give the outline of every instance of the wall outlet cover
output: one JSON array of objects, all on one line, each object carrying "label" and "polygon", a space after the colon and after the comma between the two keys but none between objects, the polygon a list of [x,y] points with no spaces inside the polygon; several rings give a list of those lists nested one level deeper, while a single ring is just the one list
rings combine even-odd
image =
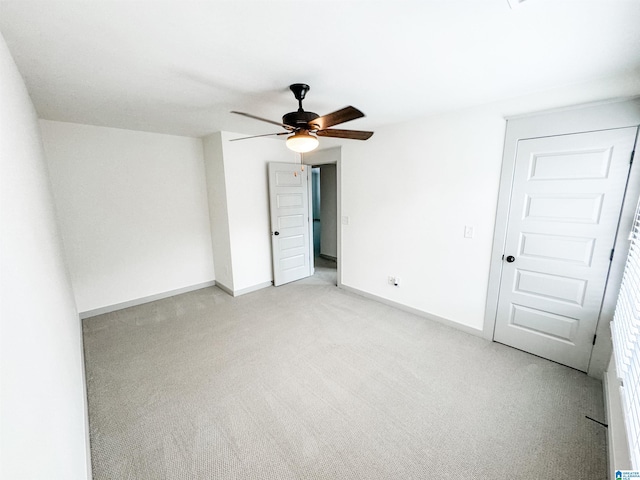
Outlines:
[{"label": "wall outlet cover", "polygon": [[474,228],[475,227],[466,225],[464,229],[464,238],[473,238],[474,232]]}]

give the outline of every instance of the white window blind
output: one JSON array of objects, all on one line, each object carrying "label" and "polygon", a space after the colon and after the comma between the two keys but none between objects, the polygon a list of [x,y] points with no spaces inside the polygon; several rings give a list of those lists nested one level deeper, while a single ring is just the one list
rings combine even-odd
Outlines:
[{"label": "white window blind", "polygon": [[630,236],[630,249],[625,269],[612,325],[613,347],[618,375],[622,381],[622,394],[624,411],[632,465],[635,470],[640,470],[640,200],[635,215],[632,230]]}]

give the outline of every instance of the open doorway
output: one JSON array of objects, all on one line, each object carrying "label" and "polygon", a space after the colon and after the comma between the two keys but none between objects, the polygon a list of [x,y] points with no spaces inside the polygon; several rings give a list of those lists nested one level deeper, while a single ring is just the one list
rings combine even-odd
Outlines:
[{"label": "open doorway", "polygon": [[[310,236],[313,240],[314,235],[318,236],[317,251],[310,245],[309,252],[315,259],[312,270],[314,276],[318,274],[319,268],[335,279],[332,283],[340,287],[342,283],[342,272],[341,237],[343,225],[348,223],[348,217],[341,217],[341,147],[337,146],[314,151],[304,154],[303,163],[310,167],[309,180],[310,187],[309,192]],[[317,202],[317,212],[313,211],[314,197]],[[314,168],[318,168],[315,180],[313,174]],[[320,221],[314,222],[311,217],[318,219]],[[319,224],[317,228],[312,224]]]},{"label": "open doorway", "polygon": [[311,182],[311,188],[313,228],[314,275],[331,276],[335,277],[337,282],[337,215],[337,171],[336,164],[323,164],[312,167]]},{"label": "open doorway", "polygon": [[313,226],[314,258],[319,258],[333,262],[337,262],[337,189],[336,164],[327,164],[312,167],[312,196]]}]

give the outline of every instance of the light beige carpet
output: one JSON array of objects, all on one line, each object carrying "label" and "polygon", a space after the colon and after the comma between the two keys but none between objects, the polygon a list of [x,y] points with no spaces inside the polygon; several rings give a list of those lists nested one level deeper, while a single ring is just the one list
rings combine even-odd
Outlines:
[{"label": "light beige carpet", "polygon": [[585,418],[585,414],[603,420],[602,383],[568,368],[446,327],[340,290],[333,285],[330,273],[323,271],[311,279],[234,298],[213,287],[85,320],[84,326],[94,478],[102,480],[149,479],[566,479],[606,479],[605,428]]}]

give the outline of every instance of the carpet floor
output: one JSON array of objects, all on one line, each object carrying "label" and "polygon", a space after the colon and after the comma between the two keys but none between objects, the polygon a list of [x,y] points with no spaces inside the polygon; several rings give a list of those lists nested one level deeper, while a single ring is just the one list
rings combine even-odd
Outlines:
[{"label": "carpet floor", "polygon": [[213,287],[87,319],[83,322],[90,419],[91,453],[95,480],[154,479],[542,479],[559,478],[604,480],[606,476],[606,428],[584,417],[604,420],[601,382],[564,366],[482,339],[338,289],[330,271],[319,269],[317,276],[277,288],[267,288],[235,299]]}]

